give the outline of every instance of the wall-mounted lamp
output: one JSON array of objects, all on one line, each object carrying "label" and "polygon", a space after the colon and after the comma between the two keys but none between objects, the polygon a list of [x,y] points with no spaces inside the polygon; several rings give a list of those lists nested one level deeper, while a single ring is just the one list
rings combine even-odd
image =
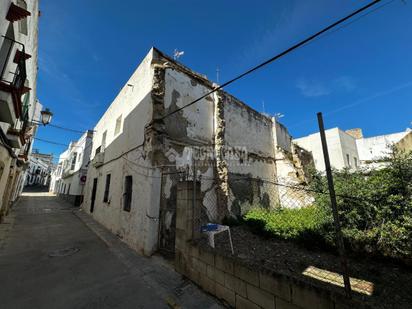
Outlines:
[{"label": "wall-mounted lamp", "polygon": [[41,111],[41,122],[44,126],[48,125],[51,121],[53,114],[47,107],[46,109]]}]

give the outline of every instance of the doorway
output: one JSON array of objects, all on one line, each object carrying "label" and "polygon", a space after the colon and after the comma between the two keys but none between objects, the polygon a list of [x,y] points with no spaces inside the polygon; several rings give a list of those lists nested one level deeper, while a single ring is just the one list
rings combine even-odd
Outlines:
[{"label": "doorway", "polygon": [[93,185],[91,199],[90,213],[93,213],[94,209],[95,199],[96,199],[97,183],[98,179],[96,178],[94,178],[93,181]]}]

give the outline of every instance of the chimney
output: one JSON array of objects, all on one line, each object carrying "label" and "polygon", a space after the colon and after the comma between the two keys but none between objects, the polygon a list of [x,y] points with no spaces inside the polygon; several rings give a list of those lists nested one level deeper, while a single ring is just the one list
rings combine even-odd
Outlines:
[{"label": "chimney", "polygon": [[363,136],[362,129],[360,128],[353,128],[355,129],[346,130],[345,132],[350,135],[356,139],[360,139],[364,137]]}]

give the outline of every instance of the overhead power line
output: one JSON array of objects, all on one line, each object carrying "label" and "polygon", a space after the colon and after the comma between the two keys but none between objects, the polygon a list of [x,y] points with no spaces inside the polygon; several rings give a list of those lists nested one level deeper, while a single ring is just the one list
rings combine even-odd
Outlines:
[{"label": "overhead power line", "polygon": [[82,134],[86,132],[87,130],[82,131],[74,129],[64,127],[52,124],[48,124],[48,126],[49,126],[63,130],[69,131]]},{"label": "overhead power line", "polygon": [[323,34],[357,15],[365,11],[369,8],[382,1],[380,0],[374,0],[368,4],[335,22],[319,31],[296,44],[291,47],[267,60],[232,79],[215,88],[207,93],[198,98],[184,106],[177,109],[167,114],[159,119],[162,120],[192,105],[200,101],[206,97],[223,88],[242,78],[263,67],[271,63],[280,58],[317,38]]},{"label": "overhead power line", "polygon": [[34,139],[39,141],[52,144],[57,145],[68,147],[69,147],[69,145],[57,142],[52,141],[39,138],[35,137],[34,138]]}]

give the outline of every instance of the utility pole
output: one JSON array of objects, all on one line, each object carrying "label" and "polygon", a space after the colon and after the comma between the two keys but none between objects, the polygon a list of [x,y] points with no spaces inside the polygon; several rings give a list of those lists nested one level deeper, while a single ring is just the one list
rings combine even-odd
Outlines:
[{"label": "utility pole", "polygon": [[323,120],[322,114],[320,111],[317,115],[324,158],[326,173],[331,204],[334,222],[335,233],[335,237],[341,261],[341,265],[343,276],[344,286],[346,295],[349,299],[351,296],[351,292],[350,279],[348,269],[347,261],[344,244],[339,217],[335,192],[334,187],[333,179],[330,162],[328,151],[326,138]]}]

